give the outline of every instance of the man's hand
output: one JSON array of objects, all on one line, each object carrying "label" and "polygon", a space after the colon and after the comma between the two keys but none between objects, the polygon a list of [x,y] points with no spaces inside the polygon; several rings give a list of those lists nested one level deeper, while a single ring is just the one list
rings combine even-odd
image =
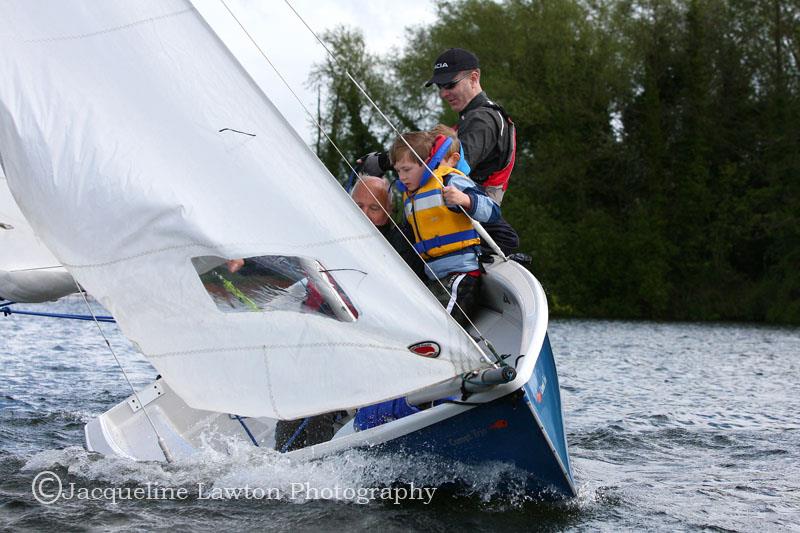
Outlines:
[{"label": "man's hand", "polygon": [[226,261],[227,270],[231,273],[235,273],[239,270],[244,266],[244,259],[234,259]]},{"label": "man's hand", "polygon": [[472,206],[471,197],[454,186],[447,186],[443,188],[442,192],[445,203],[448,207],[462,206],[465,210],[469,211]]}]

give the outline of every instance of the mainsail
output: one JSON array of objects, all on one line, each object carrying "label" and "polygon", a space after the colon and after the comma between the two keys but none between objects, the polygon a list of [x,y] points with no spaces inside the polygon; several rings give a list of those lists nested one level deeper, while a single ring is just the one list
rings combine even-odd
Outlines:
[{"label": "mainsail", "polygon": [[[124,333],[191,407],[242,415],[290,418],[362,405],[407,394],[482,366],[480,349],[447,314],[359,210],[189,2],[179,0],[120,1],[25,1],[0,3],[4,28],[0,43],[0,146],[8,182],[26,218],[63,265],[114,315]],[[244,287],[244,275],[230,273],[225,259],[253,258],[256,285]],[[436,359],[413,354],[408,347],[423,342],[436,343],[442,350]]]},{"label": "mainsail", "polygon": [[40,302],[57,299],[68,294],[76,292],[77,288],[70,274],[63,268],[52,254],[37,237],[21,213],[8,188],[5,176],[0,165],[0,299],[10,300],[18,302]]}]

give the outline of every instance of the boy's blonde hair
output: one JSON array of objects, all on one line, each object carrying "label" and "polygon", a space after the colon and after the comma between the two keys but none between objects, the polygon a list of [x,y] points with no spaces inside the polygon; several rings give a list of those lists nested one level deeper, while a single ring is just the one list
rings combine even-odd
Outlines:
[{"label": "boy's blonde hair", "polygon": [[[401,159],[408,156],[412,161],[419,162],[411,149],[419,155],[423,160],[427,160],[431,156],[431,152],[436,142],[438,136],[443,135],[452,139],[453,141],[444,157],[448,157],[454,153],[460,152],[460,144],[455,130],[443,124],[439,124],[430,131],[412,132],[403,134],[394,141],[389,153],[391,164],[394,165]],[[402,142],[404,138],[406,142]]]},{"label": "boy's blonde hair", "polygon": [[434,143],[436,136],[443,135],[452,139],[452,143],[444,156],[446,158],[455,153],[460,152],[460,142],[457,136],[457,132],[452,128],[440,123],[435,126],[431,131],[434,135]]}]

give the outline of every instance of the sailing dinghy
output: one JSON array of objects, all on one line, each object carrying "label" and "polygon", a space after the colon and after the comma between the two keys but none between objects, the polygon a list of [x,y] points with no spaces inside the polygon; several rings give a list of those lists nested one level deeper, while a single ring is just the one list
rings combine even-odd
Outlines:
[{"label": "sailing dinghy", "polygon": [[[542,286],[524,267],[512,261],[494,261],[483,278],[482,306],[468,333],[455,322],[382,237],[276,109],[246,69],[236,59],[194,5],[183,0],[106,1],[100,2],[31,0],[0,3],[4,25],[0,45],[0,149],[10,189],[35,232],[78,282],[112,313],[123,333],[160,373],[161,378],[86,425],[87,449],[137,460],[170,460],[233,439],[272,449],[275,423],[337,411],[352,414],[356,408],[403,396],[417,406],[435,399],[454,398],[409,416],[360,432],[347,423],[330,441],[287,453],[298,458],[318,457],[354,448],[433,455],[468,463],[509,462],[527,474],[528,491],[570,498],[575,492],[562,416],[558,378],[547,334],[548,310]],[[259,267],[249,276],[229,272],[226,260],[249,257]],[[502,360],[474,340],[481,336],[492,341]]]}]

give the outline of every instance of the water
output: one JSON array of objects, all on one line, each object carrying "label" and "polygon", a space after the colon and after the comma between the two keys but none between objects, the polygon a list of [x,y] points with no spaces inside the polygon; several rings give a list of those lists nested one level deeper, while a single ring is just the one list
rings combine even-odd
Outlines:
[{"label": "water", "polygon": [[[82,447],[84,423],[128,396],[128,388],[93,323],[22,317],[0,317],[0,527],[16,530],[153,529],[381,529],[385,531],[474,529],[547,530],[622,530],[800,531],[800,329],[733,324],[673,324],[594,321],[551,321],[550,334],[560,373],[569,445],[580,495],[573,501],[553,504],[533,501],[514,487],[515,471],[503,464],[474,468],[440,463],[429,457],[376,458],[364,452],[351,452],[316,462],[294,462],[274,453],[232,444],[226,453],[208,451],[176,464],[138,463],[88,454]],[[436,492],[430,503],[373,499],[364,505],[354,502],[358,492],[389,485],[395,478],[422,487],[456,477],[474,484],[455,493]],[[41,506],[31,495],[32,479],[48,469],[78,489],[101,491],[98,499],[61,501]],[[137,387],[148,383],[156,374],[147,362],[134,353],[113,325],[102,325]],[[110,500],[114,490],[185,489],[186,499]],[[198,499],[226,488],[260,488],[267,497],[259,499]],[[83,304],[75,298],[45,306],[24,306],[81,313]]]}]

